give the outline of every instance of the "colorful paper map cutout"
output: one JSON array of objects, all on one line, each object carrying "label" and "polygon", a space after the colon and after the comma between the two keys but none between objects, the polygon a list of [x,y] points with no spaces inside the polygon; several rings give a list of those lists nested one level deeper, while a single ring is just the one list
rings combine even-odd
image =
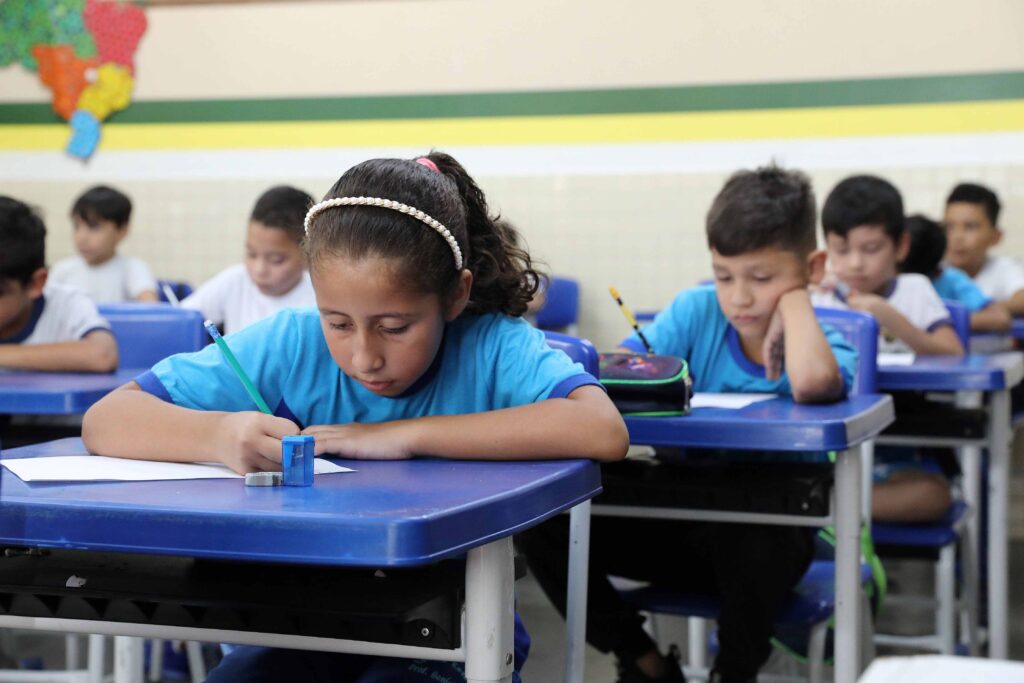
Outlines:
[{"label": "colorful paper map cutout", "polygon": [[52,93],[52,109],[62,118],[69,121],[72,134],[65,151],[74,156],[85,160],[94,153],[99,141],[102,121],[130,104],[135,72],[134,58],[139,42],[147,27],[147,20],[142,8],[133,2],[102,0],[0,0],[0,68],[18,62],[28,70],[37,72],[40,80]]}]

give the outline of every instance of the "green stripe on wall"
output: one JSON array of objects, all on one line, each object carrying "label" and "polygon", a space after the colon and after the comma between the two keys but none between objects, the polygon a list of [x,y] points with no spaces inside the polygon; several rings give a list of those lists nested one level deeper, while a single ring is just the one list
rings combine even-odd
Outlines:
[{"label": "green stripe on wall", "polygon": [[[364,120],[604,114],[713,111],[1002,100],[1024,98],[1024,72],[873,79],[599,90],[519,92],[324,98],[137,101],[110,119],[119,123],[170,123],[271,121]],[[59,121],[48,104],[0,103],[0,124],[33,124]]]}]

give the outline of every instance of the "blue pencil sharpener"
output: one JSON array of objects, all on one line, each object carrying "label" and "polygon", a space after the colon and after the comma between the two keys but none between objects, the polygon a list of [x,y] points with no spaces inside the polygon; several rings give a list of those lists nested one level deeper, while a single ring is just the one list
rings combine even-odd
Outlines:
[{"label": "blue pencil sharpener", "polygon": [[314,447],[315,441],[313,436],[304,435],[302,436],[285,436],[282,441],[282,458],[283,486],[312,486],[314,479]]}]

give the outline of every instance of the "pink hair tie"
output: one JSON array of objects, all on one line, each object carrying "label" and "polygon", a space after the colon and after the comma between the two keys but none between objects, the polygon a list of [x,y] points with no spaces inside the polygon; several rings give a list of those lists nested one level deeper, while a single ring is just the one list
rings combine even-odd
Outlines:
[{"label": "pink hair tie", "polygon": [[425,157],[416,158],[415,162],[428,168],[436,173],[440,173],[440,171],[436,164],[430,159]]}]

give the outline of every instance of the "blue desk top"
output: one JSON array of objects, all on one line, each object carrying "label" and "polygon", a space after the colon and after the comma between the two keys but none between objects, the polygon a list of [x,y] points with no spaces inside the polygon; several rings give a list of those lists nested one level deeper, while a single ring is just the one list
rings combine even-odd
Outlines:
[{"label": "blue desk top", "polygon": [[[517,532],[600,493],[600,473],[597,464],[586,460],[506,462],[458,461],[425,458],[401,461],[336,461],[358,471],[317,477],[314,487],[245,487],[242,479],[143,482],[27,483],[0,467],[0,542],[25,546],[176,555],[182,556],[349,566],[413,566],[455,556],[475,547]],[[85,454],[81,439],[65,439],[3,452],[3,458]]]},{"label": "blue desk top", "polygon": [[785,397],[756,403],[740,409],[700,408],[683,417],[626,417],[631,443],[660,446],[813,452],[846,449],[873,437],[892,423],[894,416],[892,400],[890,396],[865,394],[838,403],[822,405],[797,404]]},{"label": "blue desk top", "polygon": [[140,369],[124,369],[110,374],[31,372],[0,370],[0,414],[72,414],[83,413],[93,404],[109,392],[130,381],[144,371]]},{"label": "blue desk top", "polygon": [[910,366],[878,366],[878,388],[884,391],[993,391],[1011,388],[1024,379],[1024,355],[1019,352],[1005,352],[989,355],[943,356],[918,356]]}]

